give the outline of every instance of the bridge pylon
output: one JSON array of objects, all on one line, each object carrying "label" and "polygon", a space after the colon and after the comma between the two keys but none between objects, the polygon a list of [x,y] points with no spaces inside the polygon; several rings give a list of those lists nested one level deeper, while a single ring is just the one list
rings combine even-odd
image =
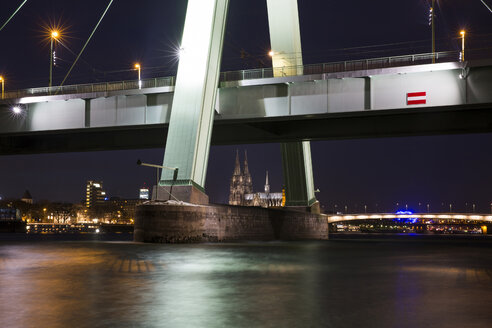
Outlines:
[{"label": "bridge pylon", "polygon": [[[179,168],[179,176],[173,177],[173,171],[163,170],[158,188],[165,188],[168,192],[153,192],[163,198],[167,198],[172,186],[176,199],[201,204],[209,202],[204,190],[220,70],[225,26],[229,0],[189,0],[186,17],[175,90],[164,158],[163,167]],[[302,75],[302,53],[297,0],[267,0],[267,4],[272,48],[272,57],[275,76]],[[286,206],[311,206],[315,203],[310,144],[302,141],[282,145],[282,154],[286,189]]]},{"label": "bridge pylon", "polygon": [[[274,75],[276,77],[299,75],[303,74],[303,64],[299,17],[297,0],[267,0],[268,15],[271,43],[271,52]],[[310,143],[309,141],[300,141],[298,142],[282,143],[281,148],[283,167],[284,180],[286,188],[286,206],[311,207],[315,211],[319,211],[319,207],[314,194],[314,184]]]},{"label": "bridge pylon", "polygon": [[[173,172],[169,170],[163,170],[159,184],[160,188],[172,189],[177,199],[198,204],[208,203],[208,198],[204,191],[214,114],[220,71],[224,34],[229,0],[189,0],[185,22],[183,37],[179,52],[180,56],[173,103],[163,163],[165,167],[179,168],[177,180],[173,179]],[[158,192],[159,198],[168,199],[170,194],[166,192]]]}]

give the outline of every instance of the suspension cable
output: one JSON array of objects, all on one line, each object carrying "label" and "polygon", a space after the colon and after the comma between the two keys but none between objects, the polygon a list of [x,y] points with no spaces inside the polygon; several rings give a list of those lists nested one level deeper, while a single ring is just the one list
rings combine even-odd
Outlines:
[{"label": "suspension cable", "polygon": [[17,13],[27,1],[28,0],[24,0],[23,2],[17,9],[7,20],[2,26],[1,28],[0,26],[0,31],[3,30],[3,29],[9,22]]},{"label": "suspension cable", "polygon": [[75,66],[79,59],[82,54],[99,26],[106,14],[112,4],[114,0],[110,0],[110,1],[106,9],[103,13],[101,17],[96,25],[88,39],[74,62],[62,82],[58,88],[57,92],[55,93],[56,95],[64,84],[71,72]]},{"label": "suspension cable", "polygon": [[481,0],[481,1],[484,5],[485,6],[486,6],[489,11],[492,12],[492,10],[490,6],[486,4],[484,0]]}]

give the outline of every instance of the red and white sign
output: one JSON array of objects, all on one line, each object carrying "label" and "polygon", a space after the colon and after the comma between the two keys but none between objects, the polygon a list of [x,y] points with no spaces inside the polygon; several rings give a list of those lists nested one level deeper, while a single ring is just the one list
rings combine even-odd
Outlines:
[{"label": "red and white sign", "polygon": [[426,104],[426,92],[416,92],[412,93],[407,93],[407,105],[419,105]]}]

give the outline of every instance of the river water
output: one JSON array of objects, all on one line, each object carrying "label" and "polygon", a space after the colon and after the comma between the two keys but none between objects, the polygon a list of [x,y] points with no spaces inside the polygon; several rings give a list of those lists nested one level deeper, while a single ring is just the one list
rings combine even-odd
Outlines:
[{"label": "river water", "polygon": [[302,327],[492,327],[492,239],[431,239],[416,237],[357,239],[346,238],[320,242],[286,242],[180,245],[137,244],[127,241],[29,239],[17,240],[0,236],[0,327]]}]

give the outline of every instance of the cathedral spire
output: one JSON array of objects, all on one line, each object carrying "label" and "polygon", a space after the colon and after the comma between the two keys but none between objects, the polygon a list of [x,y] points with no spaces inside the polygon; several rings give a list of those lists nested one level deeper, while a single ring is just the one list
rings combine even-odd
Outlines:
[{"label": "cathedral spire", "polygon": [[268,171],[266,171],[266,176],[265,189],[265,193],[269,194],[270,192],[270,188],[268,175]]},{"label": "cathedral spire", "polygon": [[247,150],[245,150],[245,154],[244,167],[244,175],[248,175],[250,174],[249,171],[248,163]]},{"label": "cathedral spire", "polygon": [[239,158],[239,154],[237,148],[236,151],[236,157],[235,164],[234,175],[241,175],[241,170]]},{"label": "cathedral spire", "polygon": [[251,175],[249,171],[247,153],[246,149],[245,152],[245,156],[244,165],[243,178],[244,190],[245,194],[250,194],[253,192],[253,188]]}]

